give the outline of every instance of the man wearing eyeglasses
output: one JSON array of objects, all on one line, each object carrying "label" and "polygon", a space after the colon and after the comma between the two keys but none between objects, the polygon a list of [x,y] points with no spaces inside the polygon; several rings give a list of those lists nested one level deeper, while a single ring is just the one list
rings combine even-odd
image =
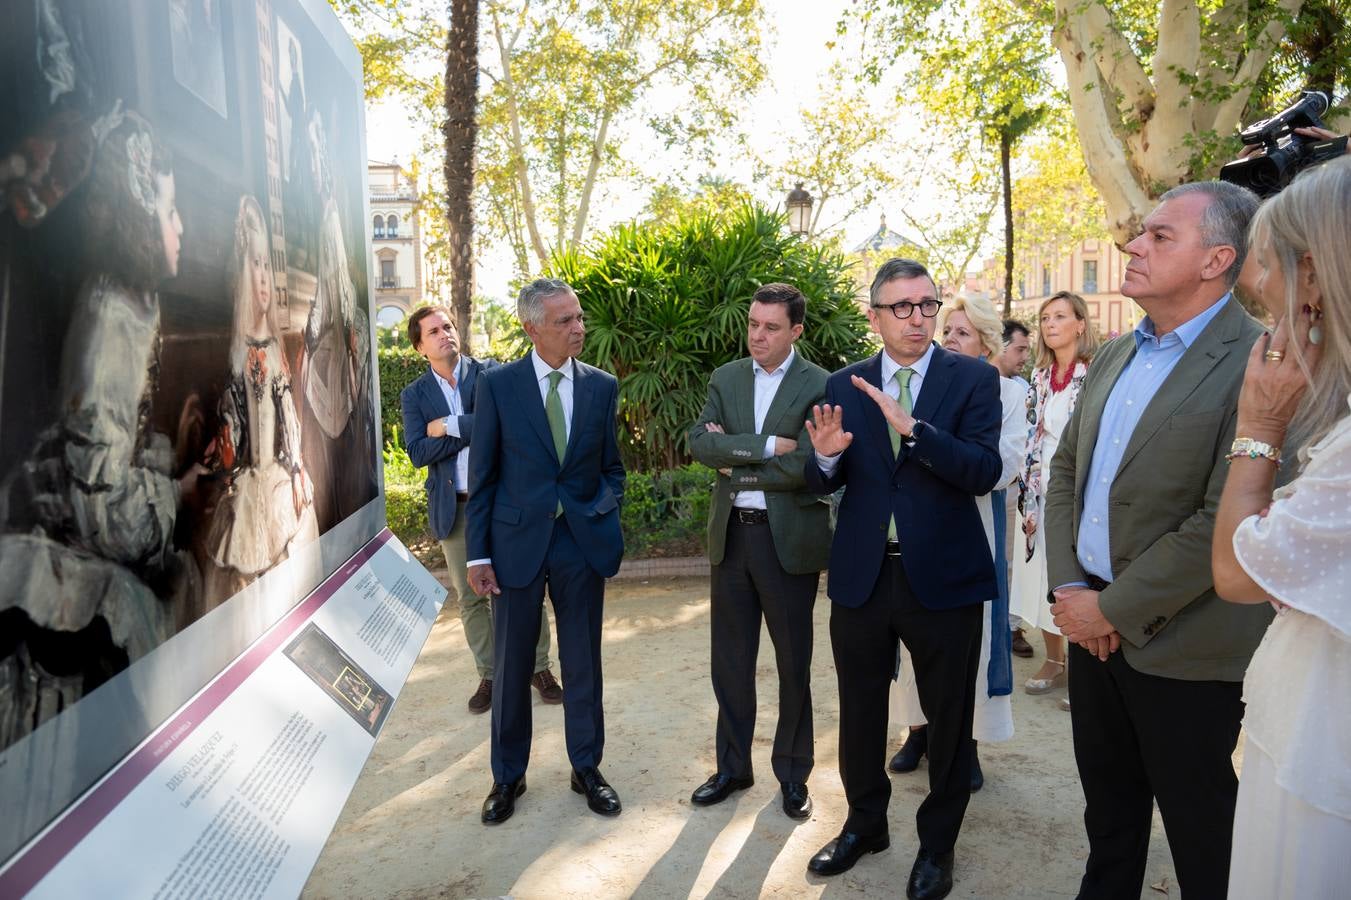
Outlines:
[{"label": "man wearing eyeglasses", "polygon": [[994,565],[975,500],[995,487],[1001,468],[998,446],[1002,411],[996,367],[943,349],[932,343],[941,302],[929,271],[913,260],[891,259],[880,268],[871,286],[868,319],[883,341],[883,352],[831,375],[825,398],[806,425],[814,450],[803,471],[808,488],[827,495],[846,485],[830,556],[828,594],[833,601],[830,628],[840,696],[840,770],[850,811],[841,833],[810,860],[809,871],[826,876],[848,871],[862,855],[887,849],[890,785],[885,769],[889,683],[895,671],[899,639],[912,656],[921,704],[929,723],[929,793],[916,814],[919,848],[907,883],[907,897],[917,900],[945,897],[952,887],[953,851],[969,798],[974,687],[981,637],[982,603],[998,594]]}]

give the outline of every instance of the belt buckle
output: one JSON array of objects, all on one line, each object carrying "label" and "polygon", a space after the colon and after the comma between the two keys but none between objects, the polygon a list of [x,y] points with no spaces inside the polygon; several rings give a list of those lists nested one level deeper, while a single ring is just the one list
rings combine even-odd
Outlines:
[{"label": "belt buckle", "polygon": [[744,525],[751,525],[758,524],[763,521],[767,521],[767,514],[761,510],[738,507],[734,509],[737,516],[738,523]]}]

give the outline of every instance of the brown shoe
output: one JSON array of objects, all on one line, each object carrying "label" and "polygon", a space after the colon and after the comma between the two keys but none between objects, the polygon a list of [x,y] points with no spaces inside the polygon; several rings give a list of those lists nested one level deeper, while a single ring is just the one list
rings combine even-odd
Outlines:
[{"label": "brown shoe", "polygon": [[481,714],[488,711],[491,707],[492,697],[492,679],[481,679],[479,686],[468,701],[467,707],[470,712],[476,714]]},{"label": "brown shoe", "polygon": [[563,693],[561,687],[549,670],[545,669],[535,673],[531,679],[531,684],[538,690],[542,703],[554,705],[559,704],[563,701]]},{"label": "brown shoe", "polygon": [[1029,658],[1033,656],[1034,652],[1033,648],[1026,639],[1022,629],[1014,629],[1012,637],[1012,653],[1017,656],[1024,658]]}]

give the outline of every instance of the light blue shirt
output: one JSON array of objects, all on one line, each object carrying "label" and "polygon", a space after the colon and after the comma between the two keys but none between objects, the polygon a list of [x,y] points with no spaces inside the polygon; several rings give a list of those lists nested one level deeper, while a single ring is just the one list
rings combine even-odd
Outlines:
[{"label": "light blue shirt", "polygon": [[1104,409],[1086,483],[1077,546],[1077,557],[1084,572],[1108,582],[1113,581],[1109,537],[1109,505],[1110,489],[1130,439],[1145,409],[1188,349],[1230,299],[1231,294],[1226,293],[1216,303],[1163,337],[1156,336],[1152,320],[1146,316],[1132,332],[1137,350],[1110,393]]}]

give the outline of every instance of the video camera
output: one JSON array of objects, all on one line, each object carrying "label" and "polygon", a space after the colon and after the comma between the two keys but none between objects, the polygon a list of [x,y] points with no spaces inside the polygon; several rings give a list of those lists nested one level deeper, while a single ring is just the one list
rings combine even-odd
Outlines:
[{"label": "video camera", "polygon": [[1305,127],[1326,128],[1321,118],[1332,104],[1328,94],[1318,91],[1303,91],[1298,101],[1273,117],[1249,125],[1239,133],[1244,146],[1262,145],[1266,152],[1229,162],[1222,167],[1218,178],[1247,188],[1263,198],[1278,194],[1298,173],[1311,166],[1345,154],[1348,140],[1346,135],[1324,141],[1293,133],[1293,129]]}]

